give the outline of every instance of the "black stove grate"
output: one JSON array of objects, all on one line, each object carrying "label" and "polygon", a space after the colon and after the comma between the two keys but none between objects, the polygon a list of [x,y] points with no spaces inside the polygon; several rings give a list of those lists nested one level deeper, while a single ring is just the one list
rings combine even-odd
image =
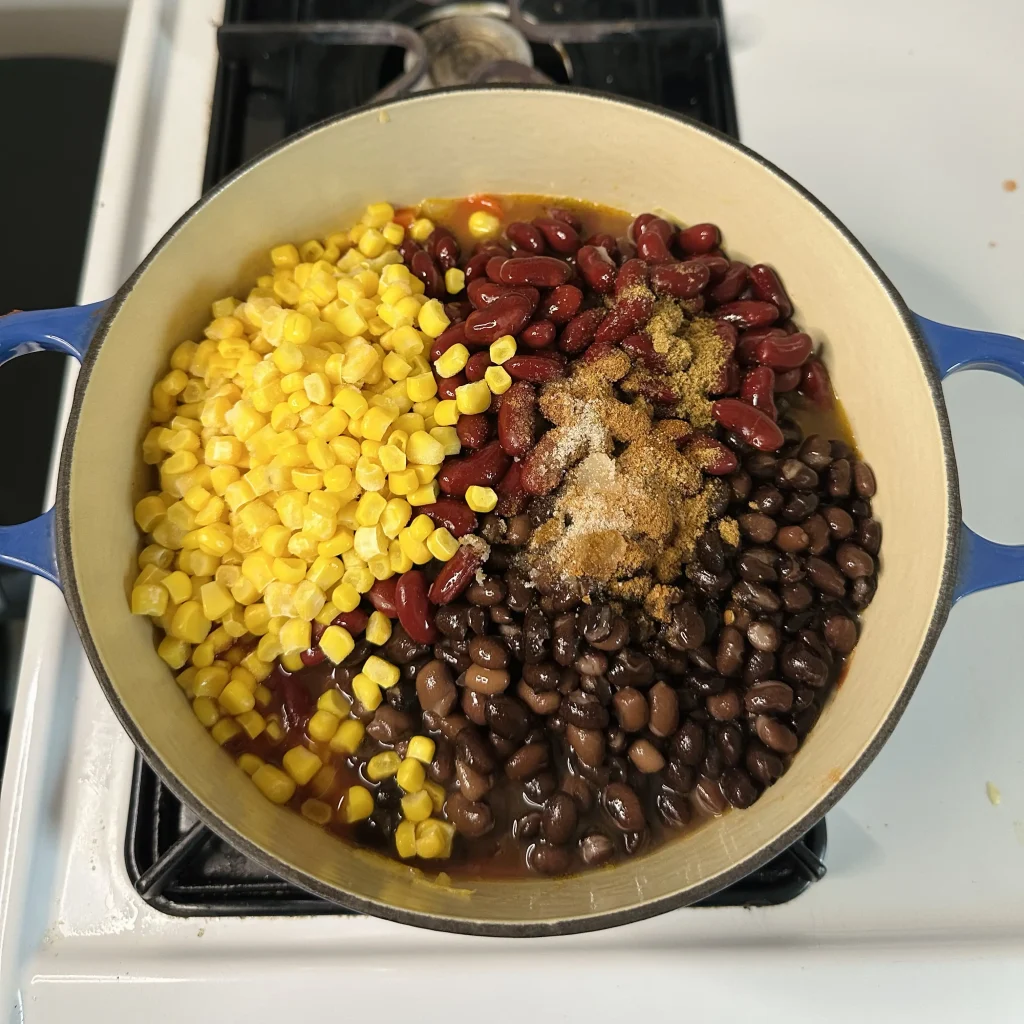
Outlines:
[{"label": "black stove grate", "polygon": [[[281,880],[241,854],[200,824],[137,754],[133,781],[126,844],[127,869],[133,884],[149,905],[174,916],[289,916],[353,913]],[[795,844],[766,865],[730,887],[695,905],[702,907],[743,906],[772,906],[788,903],[825,874],[826,826],[823,819]]]},{"label": "black stove grate", "polygon": [[[216,83],[204,185],[208,189],[247,160],[308,125],[366,103],[402,76],[404,53],[398,45],[342,45],[329,35],[310,35],[311,23],[380,19],[415,28],[450,4],[437,0],[227,0],[225,26],[248,26],[240,32],[222,29],[219,34],[220,61]],[[719,0],[530,0],[521,4],[522,15],[541,26],[531,47],[535,67],[555,83],[597,89],[653,103],[688,115],[735,136],[738,132]],[[344,914],[344,909],[320,899],[268,873],[203,827],[137,755],[127,829],[126,857],[129,874],[141,895],[155,908],[178,916]],[[703,902],[701,906],[765,906],[786,903],[825,874],[826,827],[823,820],[796,844],[760,870]],[[558,42],[555,26],[573,23],[573,39],[596,34],[592,22],[673,19],[677,27],[630,36],[619,34],[594,42]],[[467,13],[496,13],[509,8],[497,3],[463,3]]]}]

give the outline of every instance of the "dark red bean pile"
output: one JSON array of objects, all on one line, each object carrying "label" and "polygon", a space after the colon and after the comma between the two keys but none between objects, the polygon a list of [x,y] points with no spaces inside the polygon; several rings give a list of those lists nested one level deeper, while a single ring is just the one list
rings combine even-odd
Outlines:
[{"label": "dark red bean pile", "polygon": [[[437,742],[428,777],[446,789],[445,814],[459,832],[448,869],[462,875],[561,874],[631,856],[727,808],[747,808],[781,776],[819,715],[858,640],[858,614],[874,597],[882,528],[872,514],[875,477],[849,444],[824,365],[814,355],[810,337],[791,324],[792,304],[774,270],[727,259],[714,224],[678,229],[650,214],[637,217],[626,236],[598,231],[587,238],[576,213],[561,210],[507,225],[506,241],[481,244],[465,260],[452,233],[440,227],[423,248],[403,242],[403,257],[431,294],[444,299],[442,271],[458,264],[466,269],[467,295],[446,304],[454,325],[435,341],[432,359],[457,341],[486,344],[505,332],[518,335],[519,353],[504,365],[517,383],[484,414],[460,419],[457,430],[469,454],[446,462],[438,478],[446,498],[425,511],[459,537],[477,531],[490,545],[486,562],[479,548],[463,548],[454,560],[375,585],[367,602],[396,621],[382,655],[401,667],[401,679],[374,713],[356,703],[352,713],[368,723],[366,747],[349,766],[376,793],[377,811],[353,830],[355,839],[393,854],[401,793],[393,779],[370,784],[357,766],[378,750],[396,749],[402,757],[409,737],[427,731]],[[712,518],[685,570],[668,622],[656,621],[639,606],[611,604],[573,582],[529,581],[516,556],[551,513],[553,482],[533,485],[529,467],[543,421],[534,405],[542,383],[568,373],[571,360],[620,347],[649,370],[654,355],[640,330],[651,312],[601,301],[622,285],[623,277],[649,280],[656,293],[686,300],[690,312],[715,316],[730,352],[715,407],[719,429],[698,440],[719,453],[704,483]],[[301,730],[317,694],[332,684],[351,694],[351,681],[372,649],[364,639],[340,667],[322,663],[284,681],[284,720]],[[499,506],[480,520],[461,502],[467,485],[494,485]],[[482,376],[490,357],[483,348],[445,389]],[[727,544],[717,524],[726,517],[739,525],[739,546]]]}]

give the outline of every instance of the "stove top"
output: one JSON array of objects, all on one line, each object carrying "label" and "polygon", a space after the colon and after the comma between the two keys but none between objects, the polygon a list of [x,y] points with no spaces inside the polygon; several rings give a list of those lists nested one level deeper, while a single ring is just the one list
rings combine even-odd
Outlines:
[{"label": "stove top", "polygon": [[[488,82],[525,81],[599,89],[669,107],[736,135],[736,119],[719,0],[687,0],[683,4],[643,0],[540,0],[531,4],[400,0],[391,3],[281,0],[229,0],[218,36],[219,61],[204,181],[206,189],[270,146],[313,123],[384,95],[396,96],[418,89]],[[269,874],[201,826],[137,756],[126,837],[126,859],[130,877],[139,895],[163,912],[187,916],[346,913]],[[703,903],[708,906],[768,906],[788,902],[825,874],[826,827],[824,821],[766,867]]]}]

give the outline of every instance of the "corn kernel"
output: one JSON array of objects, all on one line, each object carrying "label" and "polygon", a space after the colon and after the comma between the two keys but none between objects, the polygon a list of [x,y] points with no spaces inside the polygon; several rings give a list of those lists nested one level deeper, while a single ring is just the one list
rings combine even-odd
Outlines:
[{"label": "corn kernel", "polygon": [[307,784],[321,767],[323,763],[319,757],[307,748],[302,746],[296,746],[286,751],[282,758],[282,766],[296,783],[303,785]]},{"label": "corn kernel", "polygon": [[413,737],[409,742],[407,752],[407,757],[428,764],[432,762],[435,754],[436,745],[434,740],[426,736],[419,735]]},{"label": "corn kernel", "polygon": [[459,546],[458,542],[447,529],[442,527],[434,531],[425,543],[431,554],[440,561],[449,561],[458,550]]},{"label": "corn kernel", "polygon": [[446,456],[457,455],[461,450],[461,442],[455,427],[442,425],[431,428],[429,432],[431,437],[441,443]]},{"label": "corn kernel", "polygon": [[452,843],[454,835],[454,827],[450,823],[433,819],[418,821],[416,828],[416,853],[418,857],[425,859],[442,859],[450,856]]},{"label": "corn kernel", "polygon": [[[407,793],[419,793],[423,788],[426,777],[425,770],[422,763],[418,760],[408,757],[397,768],[396,779],[399,786]],[[431,802],[431,812],[433,807]]]},{"label": "corn kernel", "polygon": [[319,642],[320,648],[332,663],[339,664],[351,653],[355,645],[354,640],[348,630],[341,626],[331,625],[326,628]]},{"label": "corn kernel", "polygon": [[489,408],[491,400],[491,392],[486,380],[468,383],[456,388],[456,404],[460,414],[469,415],[484,413]]},{"label": "corn kernel", "polygon": [[272,567],[273,574],[276,579],[285,583],[296,584],[305,578],[307,570],[306,563],[300,558],[294,558],[278,557],[273,560]]},{"label": "corn kernel", "polygon": [[278,804],[286,804],[295,793],[296,783],[290,776],[273,765],[263,763],[252,775],[252,781],[271,802]]},{"label": "corn kernel", "polygon": [[339,721],[348,717],[351,705],[347,697],[338,690],[331,689],[323,692],[318,699],[317,705],[318,709],[333,714]]},{"label": "corn kernel", "polygon": [[300,258],[297,248],[293,244],[289,243],[274,247],[270,251],[270,258],[275,268],[279,267],[286,268],[292,268],[298,265]]},{"label": "corn kernel", "polygon": [[207,728],[212,728],[220,718],[221,714],[216,704],[211,698],[205,697],[198,697],[193,700],[192,704],[193,710],[200,722]]},{"label": "corn kernel", "polygon": [[484,210],[476,210],[469,216],[467,226],[470,233],[474,238],[481,240],[495,237],[499,232],[501,225],[499,218],[493,214]]},{"label": "corn kernel", "polygon": [[363,437],[376,441],[381,441],[389,428],[397,417],[397,412],[383,407],[376,406],[370,409],[363,415],[362,430]]},{"label": "corn kernel", "polygon": [[485,513],[492,511],[497,503],[497,494],[491,487],[472,485],[467,488],[465,496],[466,503],[474,512]]},{"label": "corn kernel", "polygon": [[451,267],[445,273],[444,278],[446,291],[450,294],[456,294],[462,291],[465,286],[465,272],[456,267]]},{"label": "corn kernel", "polygon": [[308,735],[317,742],[328,742],[334,735],[340,723],[340,719],[328,710],[319,709],[311,716],[307,727]]},{"label": "corn kernel", "polygon": [[342,581],[349,583],[356,589],[359,594],[367,593],[373,585],[375,580],[369,569],[364,566],[354,566],[346,570]]},{"label": "corn kernel", "polygon": [[240,755],[237,759],[237,764],[247,775],[251,776],[265,763],[263,759],[251,753],[246,752]]},{"label": "corn kernel", "polygon": [[171,637],[194,644],[199,643],[206,639],[212,625],[209,619],[204,616],[202,606],[199,601],[189,600],[179,605],[174,614],[168,632]]},{"label": "corn kernel", "polygon": [[438,500],[440,492],[439,486],[435,480],[418,488],[407,496],[409,503],[414,506],[420,506],[434,503]]},{"label": "corn kernel", "polygon": [[438,338],[450,325],[450,319],[444,311],[442,304],[436,299],[430,299],[420,307],[418,315],[418,326],[429,338]]},{"label": "corn kernel", "polygon": [[160,616],[164,614],[167,609],[169,601],[168,590],[156,583],[150,583],[134,587],[131,593],[131,610],[133,614],[140,615]]},{"label": "corn kernel", "polygon": [[413,375],[406,379],[407,396],[415,403],[427,401],[435,396],[437,392],[436,380],[430,371]]},{"label": "corn kernel", "polygon": [[359,672],[352,681],[352,688],[353,694],[367,710],[374,711],[381,703],[383,698],[379,685],[364,674]]},{"label": "corn kernel", "polygon": [[341,810],[344,820],[348,823],[353,823],[364,819],[370,816],[374,809],[374,797],[364,786],[354,785],[348,789]]},{"label": "corn kernel", "polygon": [[370,655],[362,667],[362,673],[371,679],[379,686],[383,688],[389,688],[397,683],[400,677],[400,669],[391,663],[376,655]]},{"label": "corn kernel", "polygon": [[368,779],[375,782],[394,776],[398,772],[401,762],[399,755],[393,751],[386,751],[377,754],[370,758],[366,765],[366,774]]},{"label": "corn kernel", "polygon": [[369,491],[381,491],[386,484],[386,475],[381,465],[370,460],[365,456],[361,456],[356,466],[354,475],[356,483],[363,489]]},{"label": "corn kernel", "polygon": [[255,739],[262,734],[266,727],[266,722],[263,716],[257,710],[251,710],[237,716],[235,720],[239,725],[251,739]]},{"label": "corn kernel", "polygon": [[[378,492],[365,492],[358,502],[356,510],[356,520],[360,527],[373,527],[377,525],[387,505],[387,500]],[[358,533],[356,546],[358,551]]]},{"label": "corn kernel", "polygon": [[409,529],[405,529],[399,534],[398,541],[402,555],[411,562],[418,565],[426,564],[433,557],[429,550],[423,542],[415,538]]},{"label": "corn kernel", "polygon": [[404,819],[398,825],[395,831],[395,838],[396,852],[402,859],[407,859],[416,855],[415,823]]},{"label": "corn kernel", "polygon": [[439,402],[435,408],[434,415],[435,423],[441,426],[453,426],[458,422],[459,414],[457,403],[454,399],[446,399]]},{"label": "corn kernel", "polygon": [[415,431],[410,437],[407,448],[407,458],[412,463],[432,465],[440,465],[445,458],[443,446],[438,441],[423,430]]},{"label": "corn kernel", "polygon": [[409,234],[412,239],[418,242],[424,242],[436,228],[434,224],[429,218],[418,218],[409,226]]},{"label": "corn kernel", "polygon": [[268,739],[275,746],[283,740],[285,735],[284,731],[280,723],[276,717],[272,716],[267,719],[265,732]]},{"label": "corn kernel", "polygon": [[435,814],[440,814],[443,809],[447,794],[444,787],[428,779],[423,786],[423,790],[428,793],[431,800],[433,810]]},{"label": "corn kernel", "polygon": [[337,557],[320,555],[314,561],[308,571],[306,578],[325,592],[341,579],[344,569],[342,564]]},{"label": "corn kernel", "polygon": [[410,526],[410,531],[413,537],[418,541],[425,542],[431,535],[435,529],[433,521],[430,517],[424,514],[419,514],[412,522]]},{"label": "corn kernel", "polygon": [[235,607],[235,601],[227,589],[220,584],[212,581],[203,585],[200,589],[200,594],[204,615],[211,620],[220,620]]},{"label": "corn kernel", "polygon": [[410,467],[403,471],[390,473],[388,477],[388,485],[390,490],[393,495],[400,496],[408,495],[419,486],[419,479],[414,468]]},{"label": "corn kernel", "polygon": [[391,620],[380,611],[374,611],[369,617],[365,630],[365,638],[368,642],[377,646],[382,646],[390,639],[392,632]]},{"label": "corn kernel", "polygon": [[166,516],[166,509],[159,497],[154,495],[141,499],[135,506],[134,514],[136,523],[143,532],[150,533],[155,525]]},{"label": "corn kernel", "polygon": [[490,358],[493,364],[502,364],[517,353],[517,344],[513,336],[507,335],[501,337],[491,344],[489,350]]},{"label": "corn kernel", "polygon": [[503,394],[511,387],[512,379],[506,370],[501,366],[490,366],[485,370],[484,381],[490,391],[495,394]]},{"label": "corn kernel", "polygon": [[469,359],[469,351],[465,345],[457,343],[445,350],[434,362],[434,368],[437,374],[444,378],[453,377],[464,369]]},{"label": "corn kernel", "polygon": [[329,746],[332,751],[350,756],[356,754],[363,740],[365,732],[365,727],[362,722],[354,718],[346,718],[340,725],[337,731],[330,741]]},{"label": "corn kernel", "polygon": [[430,795],[421,788],[417,792],[407,793],[401,800],[401,806],[403,817],[411,822],[421,822],[430,817],[433,807]]},{"label": "corn kernel", "polygon": [[279,634],[279,640],[284,655],[295,654],[308,649],[311,645],[311,628],[310,621],[300,618],[295,618],[288,621],[282,628]]},{"label": "corn kernel", "polygon": [[255,703],[254,696],[243,684],[237,681],[229,681],[223,688],[218,696],[218,702],[225,712],[231,715],[239,715],[253,709]]},{"label": "corn kernel", "polygon": [[398,381],[403,381],[408,377],[412,369],[409,363],[400,355],[394,352],[390,352],[384,359],[382,363],[382,368],[384,372],[391,380]]}]

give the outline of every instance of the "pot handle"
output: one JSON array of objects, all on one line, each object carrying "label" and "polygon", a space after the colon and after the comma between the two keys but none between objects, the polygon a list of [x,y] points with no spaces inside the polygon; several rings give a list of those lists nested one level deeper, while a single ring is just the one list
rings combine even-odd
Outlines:
[{"label": "pot handle", "polygon": [[[942,379],[962,369],[987,369],[1003,374],[1024,385],[1024,342],[1013,337],[953,327],[916,316],[917,324]],[[963,597],[975,592],[1010,583],[1024,581],[1024,545],[1003,545],[985,539],[963,524],[961,528],[961,547],[957,578],[953,597],[954,603]]]},{"label": "pot handle", "polygon": [[[71,356],[81,362],[107,304],[100,302],[88,305],[58,309],[14,313],[0,317],[0,365],[18,356],[41,350],[56,351]],[[54,512],[52,508],[33,520],[12,526],[0,526],[0,563],[31,572],[61,586],[56,558]]]}]

